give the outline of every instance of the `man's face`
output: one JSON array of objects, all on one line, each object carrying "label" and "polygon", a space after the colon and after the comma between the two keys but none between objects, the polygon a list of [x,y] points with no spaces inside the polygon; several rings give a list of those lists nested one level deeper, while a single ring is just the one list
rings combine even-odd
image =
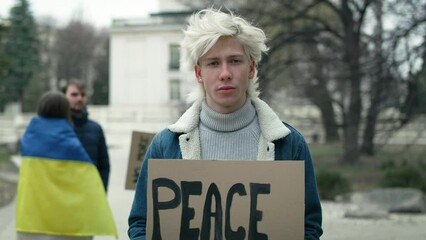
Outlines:
[{"label": "man's face", "polygon": [[239,39],[235,37],[221,37],[213,47],[204,55],[199,60],[199,64],[194,67],[196,77],[198,82],[203,84],[205,90],[207,105],[218,113],[230,113],[240,108],[245,103],[247,95],[246,93],[249,85],[249,81],[253,78],[255,69],[255,61],[250,59],[246,56],[242,45]]},{"label": "man's face", "polygon": [[78,87],[74,85],[70,85],[67,89],[65,94],[70,104],[70,107],[72,111],[80,112],[84,110],[83,109],[86,103],[86,97],[85,93],[81,91]]}]

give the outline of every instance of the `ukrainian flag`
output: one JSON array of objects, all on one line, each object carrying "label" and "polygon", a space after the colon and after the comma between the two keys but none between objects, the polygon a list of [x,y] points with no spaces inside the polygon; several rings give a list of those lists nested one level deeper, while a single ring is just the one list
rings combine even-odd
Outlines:
[{"label": "ukrainian flag", "polygon": [[31,120],[21,141],[21,152],[22,158],[18,185],[16,230],[20,232],[70,236],[82,236],[111,235],[117,237],[117,233],[113,217],[99,173],[79,141],[72,127],[65,119],[47,118],[37,116]]}]

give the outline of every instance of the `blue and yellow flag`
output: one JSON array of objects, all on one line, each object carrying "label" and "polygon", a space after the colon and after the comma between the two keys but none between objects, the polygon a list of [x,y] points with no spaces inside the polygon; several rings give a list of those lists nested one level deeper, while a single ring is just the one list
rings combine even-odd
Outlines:
[{"label": "blue and yellow flag", "polygon": [[70,236],[81,236],[112,235],[118,237],[113,217],[99,173],[79,141],[71,125],[64,119],[34,117],[29,124],[21,141],[21,154],[22,158],[18,185],[16,230],[20,232]]}]

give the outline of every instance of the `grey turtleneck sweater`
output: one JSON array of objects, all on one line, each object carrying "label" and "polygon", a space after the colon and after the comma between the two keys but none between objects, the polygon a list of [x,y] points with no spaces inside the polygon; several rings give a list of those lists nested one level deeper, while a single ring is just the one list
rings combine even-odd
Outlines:
[{"label": "grey turtleneck sweater", "polygon": [[200,125],[201,159],[217,160],[256,160],[257,158],[260,130],[256,111],[250,100],[248,98],[244,105],[236,111],[228,114],[217,113],[209,107],[205,101],[202,103],[202,107],[200,115]]}]

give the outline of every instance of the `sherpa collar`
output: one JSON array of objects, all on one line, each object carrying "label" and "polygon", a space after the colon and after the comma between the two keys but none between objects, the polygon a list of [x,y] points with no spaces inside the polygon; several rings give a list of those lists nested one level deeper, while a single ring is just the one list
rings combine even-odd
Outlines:
[{"label": "sherpa collar", "polygon": [[[269,141],[273,141],[284,137],[288,135],[290,131],[282,122],[273,110],[262,100],[256,97],[257,98],[250,98],[256,110],[258,116],[261,132],[264,138]],[[177,122],[169,126],[168,129],[173,132],[180,133],[188,133],[198,127],[199,123],[199,118],[201,107],[202,99],[194,103],[178,120]]]}]

